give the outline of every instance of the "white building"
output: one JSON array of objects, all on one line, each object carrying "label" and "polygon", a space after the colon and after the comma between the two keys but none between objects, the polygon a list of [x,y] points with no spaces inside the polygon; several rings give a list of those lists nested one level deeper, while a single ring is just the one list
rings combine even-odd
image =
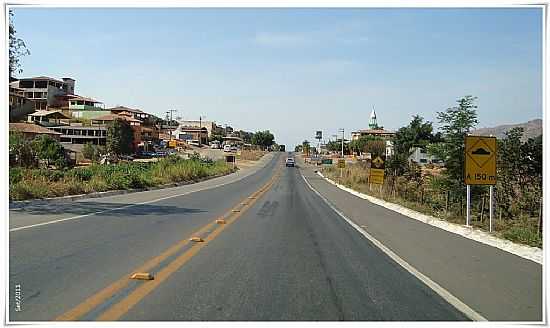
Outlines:
[{"label": "white building", "polygon": [[411,149],[412,153],[409,157],[409,160],[414,162],[422,166],[428,164],[442,164],[442,161],[431,155],[429,155],[425,148],[417,147],[415,147]]}]

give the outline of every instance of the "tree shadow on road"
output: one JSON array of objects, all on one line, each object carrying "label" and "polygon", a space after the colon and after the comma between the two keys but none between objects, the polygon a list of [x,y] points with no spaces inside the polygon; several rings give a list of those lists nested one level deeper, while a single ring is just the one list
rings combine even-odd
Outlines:
[{"label": "tree shadow on road", "polygon": [[97,214],[112,213],[122,213],[125,215],[159,215],[182,214],[188,214],[206,212],[206,210],[169,205],[141,204],[115,203],[99,202],[87,201],[89,202],[57,202],[37,201],[32,203],[15,205],[10,204],[10,212],[20,215],[43,215],[68,214],[79,215],[90,214],[104,211]]}]

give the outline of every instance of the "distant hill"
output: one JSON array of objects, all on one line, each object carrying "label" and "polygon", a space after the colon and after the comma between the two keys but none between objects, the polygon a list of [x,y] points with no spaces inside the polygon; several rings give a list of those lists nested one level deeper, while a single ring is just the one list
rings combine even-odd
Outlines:
[{"label": "distant hill", "polygon": [[494,127],[481,128],[473,131],[472,134],[486,136],[491,135],[495,136],[500,139],[504,138],[506,132],[515,127],[521,127],[524,129],[524,133],[522,141],[526,141],[527,139],[536,137],[542,134],[542,119],[535,119],[525,123],[505,125],[501,125]]}]

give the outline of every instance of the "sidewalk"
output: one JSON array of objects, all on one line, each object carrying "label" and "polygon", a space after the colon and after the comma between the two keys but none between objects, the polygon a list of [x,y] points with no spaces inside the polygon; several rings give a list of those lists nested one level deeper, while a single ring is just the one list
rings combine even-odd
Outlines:
[{"label": "sidewalk", "polygon": [[301,172],[310,184],[346,216],[422,273],[430,278],[477,312],[489,320],[500,321],[542,321],[542,265],[496,248],[475,241],[408,217],[353,195],[334,186],[315,173],[311,167],[302,164]]}]

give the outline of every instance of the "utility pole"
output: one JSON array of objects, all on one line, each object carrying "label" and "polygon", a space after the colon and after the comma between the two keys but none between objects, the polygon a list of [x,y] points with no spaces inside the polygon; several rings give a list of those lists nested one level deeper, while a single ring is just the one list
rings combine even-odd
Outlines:
[{"label": "utility pole", "polygon": [[342,132],[341,149],[341,157],[344,158],[344,128],[339,129],[339,132]]},{"label": "utility pole", "polygon": [[199,139],[198,137],[199,141],[199,148],[201,147],[202,135],[202,116],[199,116]]},{"label": "utility pole", "polygon": [[169,126],[170,136],[170,142],[172,139],[172,125],[173,115],[172,117],[173,112],[177,112],[177,110],[173,109],[171,109],[166,112],[168,118],[168,114],[170,114],[170,120],[168,126]]}]

